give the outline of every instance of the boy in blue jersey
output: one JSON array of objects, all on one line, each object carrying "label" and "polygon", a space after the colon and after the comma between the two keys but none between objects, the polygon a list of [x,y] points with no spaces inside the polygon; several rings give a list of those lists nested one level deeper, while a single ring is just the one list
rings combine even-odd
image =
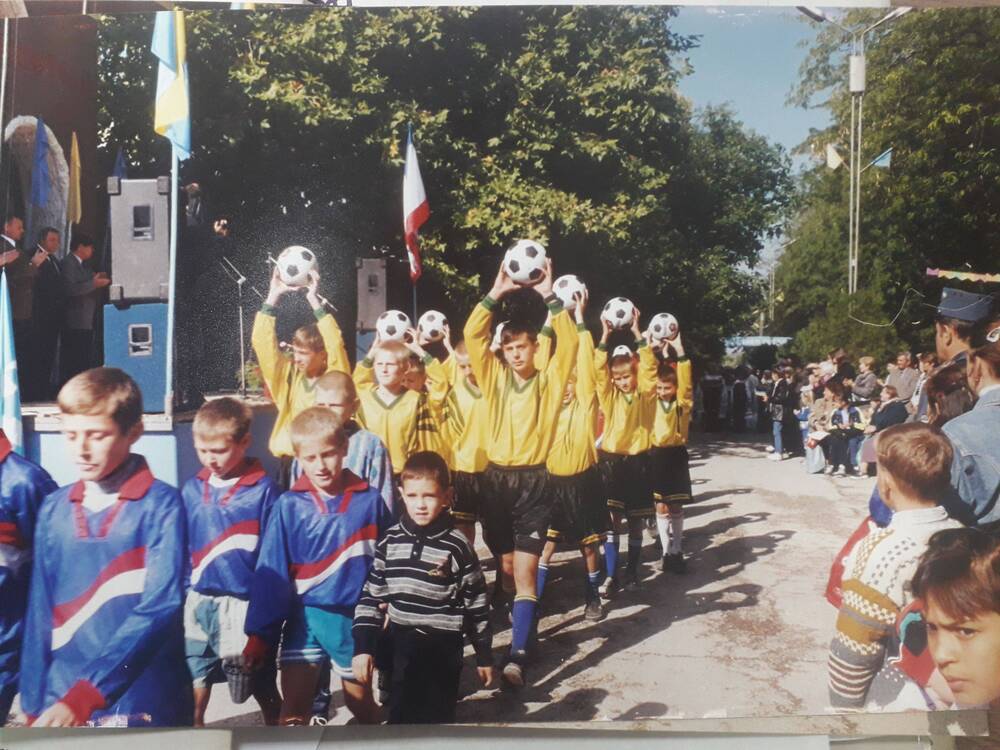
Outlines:
[{"label": "boy in blue jersey", "polygon": [[136,383],[120,369],[96,368],[75,376],[59,391],[58,402],[69,455],[76,465],[81,479],[48,495],[39,513],[34,542],[34,558],[26,622],[20,688],[22,710],[35,726],[123,725],[178,726],[193,723],[192,685],[184,657],[183,600],[186,563],[186,541],[183,505],[178,491],[154,478],[143,457],[129,452],[142,433],[142,396]]},{"label": "boy in blue jersey", "polygon": [[0,727],[5,723],[17,688],[24,615],[27,601],[32,545],[37,514],[44,497],[56,489],[55,483],[43,469],[14,453],[6,435],[0,429],[0,603]]},{"label": "boy in blue jersey", "polygon": [[351,669],[354,647],[352,635],[353,615],[374,556],[376,541],[393,521],[381,496],[362,479],[342,467],[349,443],[340,419],[326,408],[312,407],[299,414],[291,424],[292,445],[304,473],[290,491],[280,497],[266,527],[251,590],[245,631],[250,636],[244,654],[248,669],[260,666],[281,640],[280,660],[282,697],[281,724],[304,724],[308,720],[321,667],[328,658],[341,679],[346,706],[361,723],[376,723],[379,713],[370,688],[355,680]]},{"label": "boy in blue jersey", "polygon": [[259,703],[265,724],[277,724],[281,700],[277,690],[274,660],[249,676],[242,669],[242,652],[246,644],[244,629],[251,584],[263,531],[280,491],[256,459],[248,458],[252,412],[246,405],[232,398],[221,398],[206,402],[197,412],[192,427],[194,446],[204,468],[181,488],[186,514],[191,573],[185,606],[185,634],[188,666],[194,683],[194,726],[203,726],[213,683],[227,682],[233,702],[244,703],[251,693]]}]

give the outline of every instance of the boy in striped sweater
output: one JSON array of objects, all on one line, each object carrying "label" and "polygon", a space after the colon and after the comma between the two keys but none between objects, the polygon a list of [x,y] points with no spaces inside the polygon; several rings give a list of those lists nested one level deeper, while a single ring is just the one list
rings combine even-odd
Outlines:
[{"label": "boy in striped sweater", "polygon": [[893,510],[892,521],[884,528],[875,528],[851,550],[844,564],[843,596],[828,660],[830,702],[833,707],[843,709],[881,708],[891,704],[902,709],[899,699],[907,683],[903,673],[885,659],[898,614],[914,600],[911,581],[931,536],[940,530],[960,527],[937,502],[949,494],[953,451],[949,440],[936,428],[918,422],[890,427],[880,434],[876,445],[879,489],[884,502]]},{"label": "boy in striped sweater", "polygon": [[377,544],[374,563],[355,611],[353,672],[360,682],[370,685],[378,638],[387,616],[394,651],[388,712],[388,723],[453,723],[463,657],[463,635],[468,635],[474,649],[480,678],[488,688],[494,681],[492,638],[484,577],[475,553],[463,534],[455,528],[449,509],[453,495],[447,466],[440,454],[419,451],[408,458],[401,474],[404,516]]}]

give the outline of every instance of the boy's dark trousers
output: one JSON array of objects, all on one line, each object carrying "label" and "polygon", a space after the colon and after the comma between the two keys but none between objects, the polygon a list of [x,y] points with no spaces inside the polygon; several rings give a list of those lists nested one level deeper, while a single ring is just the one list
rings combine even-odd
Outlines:
[{"label": "boy's dark trousers", "polygon": [[414,628],[390,626],[393,649],[392,679],[388,705],[388,724],[430,724],[454,722],[463,657],[463,636],[459,633],[425,633]]}]

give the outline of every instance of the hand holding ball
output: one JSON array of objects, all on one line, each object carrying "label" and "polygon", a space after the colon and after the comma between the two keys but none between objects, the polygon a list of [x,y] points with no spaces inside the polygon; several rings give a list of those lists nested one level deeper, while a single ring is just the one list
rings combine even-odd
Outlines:
[{"label": "hand holding ball", "polygon": [[445,316],[440,312],[433,310],[428,310],[420,316],[417,325],[418,330],[425,338],[429,342],[435,342],[443,340],[448,322]]},{"label": "hand holding ball", "polygon": [[572,312],[576,309],[576,300],[577,294],[586,294],[587,288],[579,278],[571,273],[560,277],[556,280],[553,286],[553,291],[560,300],[567,311]]},{"label": "hand holding ball", "polygon": [[532,240],[519,240],[506,251],[503,262],[503,270],[512,281],[519,285],[529,286],[537,283],[544,278],[547,258],[545,248],[540,244]]},{"label": "hand holding ball", "polygon": [[276,265],[281,281],[289,287],[302,287],[308,285],[310,273],[316,269],[316,258],[314,253],[306,247],[294,245],[284,249],[277,258]]},{"label": "hand holding ball", "polygon": [[679,325],[677,320],[671,313],[657,313],[650,321],[648,328],[649,333],[653,341],[674,340],[679,332]]},{"label": "hand holding ball", "polygon": [[387,310],[380,315],[376,320],[376,331],[379,337],[383,341],[403,341],[408,330],[412,328],[411,322],[408,316],[403,312],[396,310]]},{"label": "hand holding ball", "polygon": [[607,322],[612,329],[619,330],[627,329],[632,323],[635,311],[635,307],[631,301],[623,297],[615,297],[608,301],[604,307],[601,314],[601,319]]}]

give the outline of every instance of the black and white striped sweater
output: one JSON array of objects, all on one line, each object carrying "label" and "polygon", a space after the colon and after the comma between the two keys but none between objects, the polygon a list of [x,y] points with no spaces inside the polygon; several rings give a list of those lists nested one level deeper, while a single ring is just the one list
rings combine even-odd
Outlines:
[{"label": "black and white striped sweater", "polygon": [[[455,529],[450,513],[446,512],[427,527],[419,527],[404,513],[400,522],[388,530],[376,547],[374,562],[355,610],[353,632],[356,654],[374,654],[376,641],[386,614],[393,625],[416,628],[429,633],[465,633],[473,645],[479,666],[492,665],[492,630],[490,625],[485,580],[477,556],[463,535]],[[385,614],[378,608],[383,604],[388,605]]]}]

